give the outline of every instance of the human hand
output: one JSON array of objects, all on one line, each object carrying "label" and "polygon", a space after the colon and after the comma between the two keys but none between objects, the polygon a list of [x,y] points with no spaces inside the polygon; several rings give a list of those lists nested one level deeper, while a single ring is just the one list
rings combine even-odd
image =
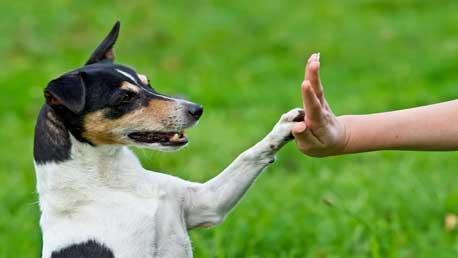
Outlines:
[{"label": "human hand", "polygon": [[297,146],[301,152],[307,155],[315,157],[322,157],[336,155],[343,153],[349,137],[349,133],[344,123],[337,118],[331,110],[324,96],[323,88],[319,76],[320,60],[320,54],[315,52],[308,60],[305,70],[305,77],[301,87],[305,114],[304,121],[296,123],[292,131]]}]

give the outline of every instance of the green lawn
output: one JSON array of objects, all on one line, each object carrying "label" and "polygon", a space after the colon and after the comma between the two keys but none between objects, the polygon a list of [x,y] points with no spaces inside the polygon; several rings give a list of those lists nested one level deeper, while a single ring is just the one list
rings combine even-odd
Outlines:
[{"label": "green lawn", "polygon": [[[31,151],[35,118],[43,101],[42,90],[50,79],[81,65],[118,18],[123,23],[117,47],[118,62],[131,65],[149,76],[154,87],[165,93],[182,95],[205,106],[205,113],[199,125],[190,131],[191,144],[182,152],[167,154],[141,150],[137,152],[148,169],[169,172],[189,180],[203,181],[217,174],[239,153],[263,137],[283,112],[300,105],[299,88],[307,55],[315,51],[321,52],[322,75],[329,101],[337,114],[377,112],[414,106],[458,98],[458,1],[382,0],[263,1],[259,0],[205,1],[198,0],[180,4],[175,1],[102,1],[29,0],[25,1],[0,1],[0,201],[0,257],[39,257],[41,243],[38,222],[39,216]],[[279,153],[278,161],[264,173],[222,225],[213,229],[195,230],[191,232],[196,258],[247,257],[254,258],[293,257],[335,258],[458,257],[458,232],[444,232],[443,221],[446,212],[458,212],[458,153],[381,152],[320,159],[304,157],[290,144]]]}]

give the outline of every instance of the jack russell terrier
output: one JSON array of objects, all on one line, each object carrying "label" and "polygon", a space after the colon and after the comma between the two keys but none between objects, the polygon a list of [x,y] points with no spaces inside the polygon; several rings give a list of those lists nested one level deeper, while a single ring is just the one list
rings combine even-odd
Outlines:
[{"label": "jack russell terrier", "polygon": [[221,223],[228,213],[237,203],[263,169],[274,160],[275,154],[291,137],[291,131],[295,121],[302,119],[305,113],[300,109],[295,109],[283,115],[270,133],[258,143],[238,156],[222,173],[205,183],[190,182],[165,174],[145,170],[128,146],[144,147],[161,151],[173,151],[184,147],[188,142],[183,130],[194,125],[202,115],[204,108],[194,103],[161,94],[151,87],[146,77],[123,65],[115,64],[113,47],[118,36],[120,25],[118,21],[107,36],[94,51],[84,66],[69,72],[49,82],[44,92],[46,101],[39,114],[35,130],[34,157],[41,214],[40,223],[43,241],[42,258],[188,258],[193,256],[188,230],[197,227],[207,227]]}]

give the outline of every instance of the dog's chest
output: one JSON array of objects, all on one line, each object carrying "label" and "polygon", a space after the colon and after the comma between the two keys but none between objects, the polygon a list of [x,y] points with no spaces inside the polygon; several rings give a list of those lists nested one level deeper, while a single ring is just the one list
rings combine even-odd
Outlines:
[{"label": "dog's chest", "polygon": [[[93,162],[74,160],[56,164],[37,165],[37,186],[42,214],[40,222],[43,233],[43,257],[50,258],[52,253],[76,244],[86,243],[90,240],[94,240],[108,248],[116,258],[143,258],[192,257],[190,244],[184,220],[182,204],[177,180],[169,176],[157,173],[146,172],[132,153],[126,149],[122,149],[116,159],[103,158]],[[86,151],[81,151],[92,158],[96,154],[90,155]],[[94,163],[98,165],[88,165]]]},{"label": "dog's chest", "polygon": [[42,222],[44,241],[48,245],[45,250],[51,252],[68,245],[91,240],[96,240],[110,249],[116,258],[131,257],[145,258],[162,257],[192,257],[189,239],[177,204],[169,201],[168,196],[164,193],[160,196],[145,198],[129,194],[117,192],[106,192],[97,201],[78,207],[66,214],[59,216],[47,216],[43,213]]}]

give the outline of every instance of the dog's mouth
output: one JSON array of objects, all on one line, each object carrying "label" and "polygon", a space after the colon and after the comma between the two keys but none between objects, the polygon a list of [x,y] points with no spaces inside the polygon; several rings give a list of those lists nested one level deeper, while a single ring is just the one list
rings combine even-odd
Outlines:
[{"label": "dog's mouth", "polygon": [[144,132],[135,132],[128,134],[128,137],[136,142],[146,144],[158,143],[164,146],[182,146],[188,143],[188,140],[184,134],[184,131],[176,132],[163,132],[149,131]]}]

